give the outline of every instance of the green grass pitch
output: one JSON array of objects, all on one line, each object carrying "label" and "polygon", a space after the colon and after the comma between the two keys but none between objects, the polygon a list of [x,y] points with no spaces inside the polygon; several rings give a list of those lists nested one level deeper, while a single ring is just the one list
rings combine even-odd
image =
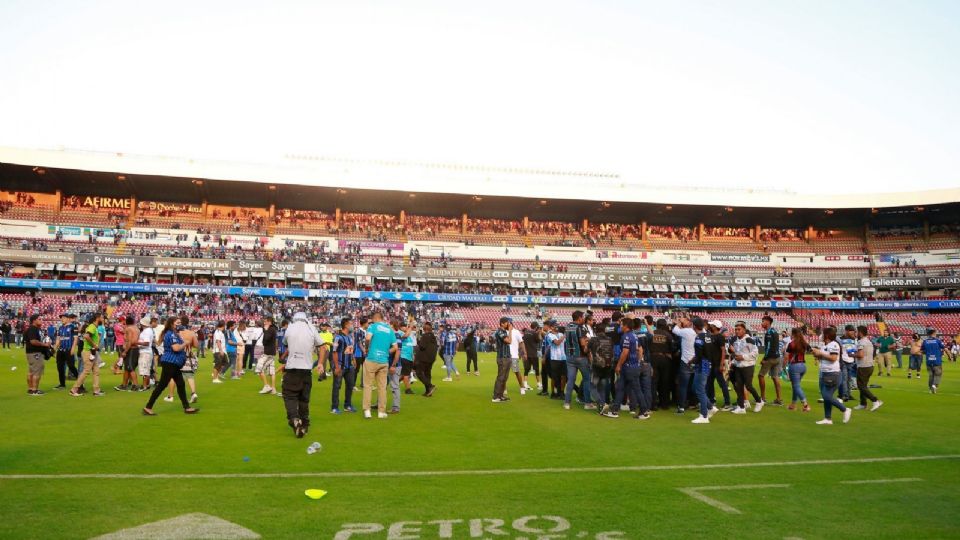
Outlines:
[{"label": "green grass pitch", "polygon": [[[651,420],[607,419],[582,410],[563,411],[558,401],[520,393],[513,377],[507,387],[513,400],[505,405],[489,402],[495,366],[490,355],[481,355],[481,376],[440,383],[441,364],[435,367],[438,390],[433,398],[403,395],[401,415],[364,421],[359,414],[329,415],[331,381],[313,384],[311,434],[298,441],[287,427],[280,398],[256,394],[261,385],[250,373],[242,380],[213,386],[208,379],[210,360],[201,360],[199,415],[182,415],[178,403],[159,402],[155,419],[140,416],[147,394],[113,392],[120,379],[103,369],[106,396],[74,398],[50,388],[56,384],[55,364],[50,360],[41,387],[48,395],[28,398],[25,389],[26,364],[22,350],[0,351],[0,538],[88,538],[192,513],[214,515],[266,538],[527,538],[895,539],[960,537],[960,386],[954,385],[955,365],[946,366],[941,393],[930,396],[923,381],[907,380],[904,369],[874,381],[885,406],[875,413],[856,411],[849,425],[817,426],[823,407],[816,405],[816,370],[811,362],[804,386],[815,408],[808,414],[773,406],[741,417],[719,412],[711,425],[691,425],[694,413],[657,412]],[[309,487],[328,491],[319,501],[303,496]],[[310,456],[305,449],[313,440],[323,443],[323,451]]]}]

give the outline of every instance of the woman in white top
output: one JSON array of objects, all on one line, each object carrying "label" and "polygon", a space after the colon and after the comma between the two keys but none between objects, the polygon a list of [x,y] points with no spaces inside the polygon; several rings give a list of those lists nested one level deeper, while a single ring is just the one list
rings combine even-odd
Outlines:
[{"label": "woman in white top", "polygon": [[824,419],[816,423],[822,425],[832,425],[832,408],[836,408],[843,413],[843,422],[848,423],[853,412],[834,396],[839,386],[841,367],[839,363],[841,352],[841,346],[836,340],[836,328],[828,327],[823,330],[823,340],[824,346],[820,348],[813,348],[812,353],[819,361],[820,378],[819,383],[821,393],[824,403]]}]

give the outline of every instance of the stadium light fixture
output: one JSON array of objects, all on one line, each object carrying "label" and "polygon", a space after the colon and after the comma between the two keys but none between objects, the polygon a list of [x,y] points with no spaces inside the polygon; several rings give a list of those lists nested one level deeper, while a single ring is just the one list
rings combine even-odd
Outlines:
[{"label": "stadium light fixture", "polygon": [[473,196],[473,200],[477,202],[479,202],[483,200],[484,199],[480,196]]},{"label": "stadium light fixture", "polygon": [[835,212],[832,209],[828,209],[824,211],[826,215],[831,215]]},{"label": "stadium light fixture", "polygon": [[118,175],[117,178],[120,181],[124,181],[126,180],[126,176],[124,175]]},{"label": "stadium light fixture", "polygon": [[269,185],[267,190],[274,191],[278,188],[277,187],[276,185]]},{"label": "stadium light fixture", "polygon": [[45,175],[46,171],[43,167],[33,167],[33,172],[34,172],[38,175]]},{"label": "stadium light fixture", "polygon": [[735,210],[731,207],[727,207],[724,209],[728,212],[732,212]]},{"label": "stadium light fixture", "polygon": [[417,194],[411,193],[407,196],[409,196],[409,198],[415,198]]},{"label": "stadium light fixture", "polygon": [[672,210],[672,205],[667,205],[666,204],[665,209],[669,211],[670,210]]},{"label": "stadium light fixture", "polygon": [[794,210],[792,209],[787,209],[787,214],[788,214],[792,215],[794,212]]},{"label": "stadium light fixture", "polygon": [[548,203],[548,201],[546,200],[540,200],[539,203],[542,206],[546,206]]},{"label": "stadium light fixture", "polygon": [[338,188],[336,192],[342,195],[347,193],[347,190],[346,190],[342,188]]}]

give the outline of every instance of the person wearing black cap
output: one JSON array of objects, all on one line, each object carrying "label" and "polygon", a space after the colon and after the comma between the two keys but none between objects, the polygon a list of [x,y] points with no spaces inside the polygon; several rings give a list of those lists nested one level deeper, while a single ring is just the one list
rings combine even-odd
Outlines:
[{"label": "person wearing black cap", "polygon": [[39,390],[39,384],[45,368],[45,361],[52,353],[52,346],[42,328],[42,322],[39,314],[32,314],[29,319],[29,326],[24,336],[26,357],[28,365],[28,373],[27,380],[28,388],[27,395],[44,395],[43,391]]},{"label": "person wearing black cap", "polygon": [[656,321],[656,327],[650,340],[651,357],[654,379],[653,383],[655,396],[654,406],[663,409],[669,409],[671,402],[671,395],[674,388],[675,370],[673,359],[673,352],[676,348],[674,335],[669,331],[666,320],[661,318]]},{"label": "person wearing black cap", "polygon": [[506,383],[511,369],[512,363],[510,349],[512,325],[512,320],[507,317],[501,317],[499,321],[499,329],[494,333],[494,337],[497,359],[496,359],[498,371],[495,382],[492,401],[495,403],[501,403],[509,401],[509,398],[504,395],[506,388]]}]

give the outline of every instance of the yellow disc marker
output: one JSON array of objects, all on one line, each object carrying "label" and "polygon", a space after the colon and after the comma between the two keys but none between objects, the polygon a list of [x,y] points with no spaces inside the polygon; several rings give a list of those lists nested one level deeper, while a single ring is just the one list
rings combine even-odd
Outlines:
[{"label": "yellow disc marker", "polygon": [[316,500],[324,497],[327,493],[326,491],[318,489],[308,489],[305,491],[305,495],[310,498]]}]

